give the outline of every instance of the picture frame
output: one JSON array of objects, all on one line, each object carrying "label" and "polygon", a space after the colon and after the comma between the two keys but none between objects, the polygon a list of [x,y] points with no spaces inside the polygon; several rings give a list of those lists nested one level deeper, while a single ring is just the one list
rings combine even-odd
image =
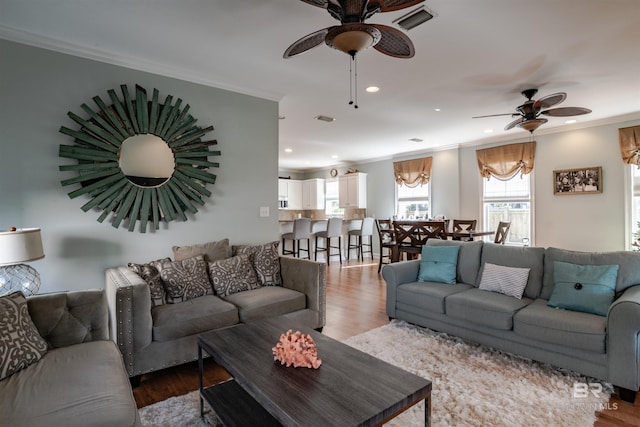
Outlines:
[{"label": "picture frame", "polygon": [[592,194],[598,194],[603,192],[603,173],[601,166],[594,166],[590,167],[584,167],[572,169],[554,170],[553,177],[554,195],[569,195]]}]

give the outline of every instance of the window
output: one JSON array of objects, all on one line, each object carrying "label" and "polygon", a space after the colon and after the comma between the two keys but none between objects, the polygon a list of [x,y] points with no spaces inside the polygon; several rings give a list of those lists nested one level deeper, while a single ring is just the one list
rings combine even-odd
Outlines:
[{"label": "window", "polygon": [[525,243],[532,244],[532,219],[531,178],[531,174],[521,176],[519,174],[505,181],[492,177],[491,179],[483,178],[483,228],[489,230],[496,230],[500,221],[510,221],[511,224],[506,244],[521,244]]},{"label": "window", "polygon": [[328,216],[342,216],[344,213],[344,209],[339,207],[339,180],[327,180],[325,186],[325,214]]},{"label": "window", "polygon": [[424,185],[420,185],[416,187],[410,188],[405,185],[396,184],[397,188],[396,195],[396,217],[399,219],[429,219],[431,215],[430,196],[430,183]]},{"label": "window", "polygon": [[[640,235],[638,235],[638,231],[640,231],[640,169],[634,165],[629,166],[632,170],[631,176],[632,176],[631,213],[631,226],[630,228],[633,235],[631,237],[632,245],[635,240],[640,239]],[[632,249],[638,250],[637,246]]]}]

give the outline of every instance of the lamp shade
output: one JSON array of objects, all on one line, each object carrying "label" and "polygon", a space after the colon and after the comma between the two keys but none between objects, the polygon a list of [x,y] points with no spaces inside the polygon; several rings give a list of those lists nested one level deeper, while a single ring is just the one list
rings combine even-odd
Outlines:
[{"label": "lamp shade", "polygon": [[37,260],[44,257],[44,253],[42,243],[40,228],[26,228],[24,229],[18,229],[14,231],[6,231],[0,232],[0,266],[12,265]]}]

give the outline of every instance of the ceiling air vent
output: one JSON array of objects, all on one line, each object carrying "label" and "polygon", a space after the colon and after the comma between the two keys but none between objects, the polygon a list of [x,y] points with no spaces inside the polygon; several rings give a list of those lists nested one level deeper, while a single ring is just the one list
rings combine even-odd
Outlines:
[{"label": "ceiling air vent", "polygon": [[321,121],[327,122],[331,122],[335,121],[335,118],[323,115],[317,115],[319,116],[315,116],[314,119]]},{"label": "ceiling air vent", "polygon": [[414,28],[428,21],[434,17],[433,13],[423,6],[393,21],[396,24],[405,30],[409,30]]}]

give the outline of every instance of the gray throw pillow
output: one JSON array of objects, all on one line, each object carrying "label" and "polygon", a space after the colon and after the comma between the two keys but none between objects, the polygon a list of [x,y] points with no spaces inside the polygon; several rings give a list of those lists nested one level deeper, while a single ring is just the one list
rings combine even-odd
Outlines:
[{"label": "gray throw pillow", "polygon": [[209,276],[216,294],[221,297],[244,291],[255,289],[259,287],[255,272],[248,254],[241,254],[224,260],[215,261],[209,264]]},{"label": "gray throw pillow", "polygon": [[0,381],[38,361],[47,353],[47,343],[40,335],[29,314],[27,300],[21,292],[15,292],[0,298]]},{"label": "gray throw pillow", "polygon": [[233,255],[245,254],[249,255],[260,286],[278,286],[282,284],[278,248],[279,241],[272,242],[260,245],[245,245],[233,246]]},{"label": "gray throw pillow", "polygon": [[174,258],[177,261],[183,260],[197,256],[202,255],[206,263],[228,258],[229,256],[229,239],[225,239],[218,241],[214,241],[202,244],[197,244],[183,247],[177,246],[172,247]]},{"label": "gray throw pillow", "polygon": [[490,263],[485,263],[482,273],[481,281],[479,285],[479,289],[484,290],[501,293],[505,295],[514,297],[521,300],[528,281],[530,268],[521,268],[498,265]]},{"label": "gray throw pillow", "polygon": [[152,307],[159,306],[166,303],[166,297],[165,286],[160,274],[161,262],[170,262],[171,258],[164,258],[144,264],[128,263],[128,268],[140,276],[148,284],[150,291]]},{"label": "gray throw pillow", "polygon": [[207,265],[202,256],[195,257],[178,261],[166,261],[161,263],[160,274],[165,285],[166,293],[167,303],[177,303],[209,294],[214,294],[207,275]]}]

